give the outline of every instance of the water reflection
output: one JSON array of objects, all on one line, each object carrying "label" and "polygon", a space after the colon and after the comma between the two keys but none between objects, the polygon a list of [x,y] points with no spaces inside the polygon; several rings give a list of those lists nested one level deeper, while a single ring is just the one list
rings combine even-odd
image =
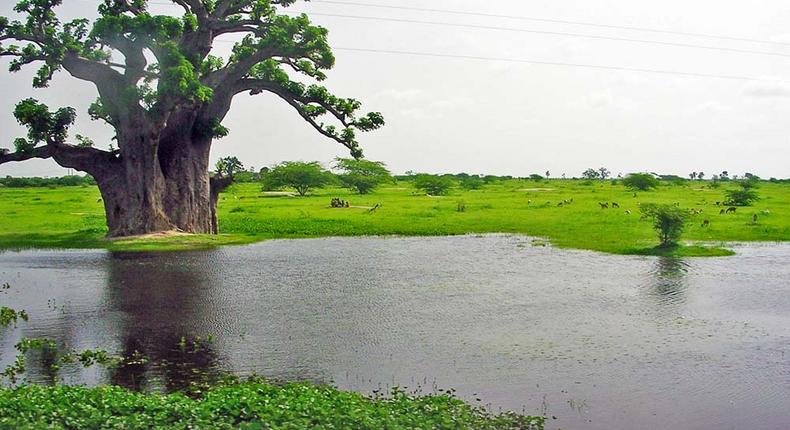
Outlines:
[{"label": "water reflection", "polygon": [[650,293],[659,299],[659,303],[667,305],[680,305],[685,303],[687,299],[688,277],[690,266],[687,262],[680,258],[668,257],[659,257],[655,260],[655,264],[649,273],[650,279]]},{"label": "water reflection", "polygon": [[[545,405],[560,418],[550,427],[602,429],[651,428],[785,428],[790,410],[787,358],[790,354],[790,246],[740,249],[737,256],[720,259],[687,259],[627,257],[540,247],[518,247],[522,237],[382,238],[275,241],[217,251],[164,254],[112,254],[101,251],[0,253],[0,281],[9,280],[13,288],[0,298],[11,307],[28,310],[32,319],[17,330],[0,331],[0,367],[9,363],[15,355],[13,344],[22,336],[52,338],[75,349],[104,348],[114,354],[150,356],[154,361],[134,363],[111,372],[75,371],[67,382],[91,384],[111,382],[137,389],[174,391],[223,370],[241,376],[255,372],[269,378],[336,382],[342,388],[363,391],[392,386],[453,388],[468,401],[479,397],[496,408],[537,412]],[[195,348],[196,337],[216,337],[204,348]],[[567,411],[568,405],[583,406],[584,416]],[[41,364],[38,379],[52,381]]]},{"label": "water reflection", "polygon": [[121,348],[119,354],[128,359],[128,363],[111,370],[110,379],[112,383],[138,390],[163,389],[167,391],[183,390],[194,384],[214,380],[219,374],[219,361],[210,341],[210,333],[198,333],[195,328],[201,326],[193,319],[198,315],[205,319],[205,307],[199,309],[210,286],[206,281],[209,277],[204,269],[210,265],[210,254],[200,254],[207,260],[195,265],[164,264],[156,255],[146,254],[112,253],[108,259],[107,303],[109,308],[122,313],[122,321],[117,327]]}]

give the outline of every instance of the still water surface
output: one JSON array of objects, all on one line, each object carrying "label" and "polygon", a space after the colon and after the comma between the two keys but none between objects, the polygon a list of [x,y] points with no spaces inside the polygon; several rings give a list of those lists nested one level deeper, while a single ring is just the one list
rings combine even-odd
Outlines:
[{"label": "still water surface", "polygon": [[[178,389],[195,373],[259,374],[282,380],[313,380],[363,392],[396,386],[454,388],[462,398],[503,409],[557,415],[548,428],[631,429],[790,429],[790,245],[742,246],[735,257],[679,260],[649,257],[627,257],[533,246],[530,237],[491,235],[434,238],[339,238],[269,242],[202,252],[129,254],[100,251],[29,251],[0,253],[0,281],[12,284],[0,297],[4,305],[27,310],[32,319],[15,330],[0,332],[0,365],[8,364],[14,356],[13,344],[22,336],[45,336],[78,349],[99,347],[123,355],[137,350],[150,357],[169,359],[168,366],[144,366],[112,372],[98,369],[67,369],[60,376],[73,383],[109,382],[146,389]],[[214,341],[199,354],[178,354],[178,339],[212,335]],[[31,379],[47,383],[55,376],[33,363]]]}]

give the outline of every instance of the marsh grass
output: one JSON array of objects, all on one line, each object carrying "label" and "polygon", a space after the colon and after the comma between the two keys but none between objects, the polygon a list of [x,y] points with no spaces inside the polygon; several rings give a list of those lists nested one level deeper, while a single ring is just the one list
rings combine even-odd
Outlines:
[{"label": "marsh grass", "polygon": [[[267,239],[383,235],[428,236],[488,233],[516,233],[545,238],[555,247],[592,250],[620,254],[697,256],[729,254],[719,247],[703,245],[710,243],[790,240],[790,185],[762,182],[760,189],[761,200],[733,214],[720,215],[715,202],[726,200],[725,191],[736,186],[728,184],[712,189],[704,182],[689,182],[684,185],[661,184],[655,191],[636,192],[609,181],[552,180],[536,189],[533,181],[512,180],[483,186],[476,190],[452,189],[448,198],[430,197],[418,192],[407,181],[382,187],[372,194],[359,195],[342,188],[330,188],[302,197],[263,195],[258,184],[236,184],[221,196],[219,206],[220,235],[185,235],[150,239],[105,240],[106,227],[98,191],[95,187],[71,187],[23,189],[0,188],[0,211],[3,221],[0,230],[0,249],[39,248],[106,248],[114,250],[156,250],[203,249],[224,245],[249,243]],[[676,204],[681,208],[703,210],[691,218],[680,247],[659,249],[650,221],[639,218],[639,207],[641,203]],[[332,209],[328,205],[332,197],[338,197],[360,208]],[[598,202],[619,202],[619,209],[601,209]],[[765,212],[771,216],[761,216],[757,225],[752,222],[753,215]],[[464,201],[465,211],[458,212],[458,201]],[[363,208],[381,205],[374,213]],[[556,205],[572,198],[571,204]],[[710,221],[708,226],[701,225],[706,218]]]}]

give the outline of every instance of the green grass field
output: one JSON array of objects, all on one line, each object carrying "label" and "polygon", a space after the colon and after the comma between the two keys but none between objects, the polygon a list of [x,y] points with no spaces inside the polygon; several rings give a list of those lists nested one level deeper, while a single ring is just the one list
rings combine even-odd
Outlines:
[{"label": "green grass field", "polygon": [[[620,254],[727,255],[723,242],[790,240],[790,185],[762,182],[758,190],[761,199],[752,206],[739,208],[735,214],[720,215],[715,202],[724,200],[724,190],[735,185],[725,183],[719,188],[709,188],[707,182],[688,182],[683,185],[664,184],[656,190],[636,193],[609,181],[585,181],[557,180],[544,181],[512,180],[469,191],[454,188],[449,196],[431,197],[418,192],[407,181],[384,187],[369,195],[356,195],[347,190],[335,188],[319,190],[306,198],[263,194],[256,183],[236,184],[221,196],[219,207],[220,236],[190,235],[111,241],[104,239],[106,228],[98,190],[93,187],[29,188],[0,188],[0,211],[4,214],[0,233],[0,249],[39,248],[100,248],[131,250],[197,249],[230,244],[240,244],[275,238],[299,238],[331,236],[391,235],[452,235],[472,233],[516,233],[545,238],[556,247],[585,249]],[[691,219],[683,237],[686,246],[670,250],[656,249],[657,239],[649,220],[640,220],[639,203],[678,203],[683,208],[703,210]],[[350,201],[352,208],[330,208],[332,196]],[[601,209],[598,202],[618,202],[620,209]],[[558,206],[561,201],[573,199],[572,203]],[[381,204],[373,213],[366,208]],[[705,218],[711,222],[708,227],[701,226]],[[463,212],[458,211],[459,204],[466,206]]]}]

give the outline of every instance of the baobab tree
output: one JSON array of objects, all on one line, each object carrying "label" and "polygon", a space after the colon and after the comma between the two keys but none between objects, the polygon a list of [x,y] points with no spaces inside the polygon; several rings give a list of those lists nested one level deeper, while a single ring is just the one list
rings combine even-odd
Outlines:
[{"label": "baobab tree", "polygon": [[[99,17],[91,23],[87,18],[62,22],[55,13],[62,0],[22,0],[14,7],[21,20],[0,17],[0,57],[11,57],[10,71],[17,71],[27,65],[40,65],[32,83],[35,88],[46,87],[57,71],[94,84],[99,96],[87,111],[92,119],[107,122],[116,132],[110,151],[93,147],[89,138],[69,142],[69,128],[75,120],[76,111],[68,106],[54,110],[32,98],[21,101],[13,112],[17,120],[28,129],[27,137],[14,140],[14,151],[0,150],[0,163],[49,157],[62,166],[86,172],[95,178],[102,196],[110,236],[123,236],[175,229],[196,233],[216,233],[216,197],[227,181],[209,176],[209,155],[213,140],[229,134],[222,123],[236,95],[269,93],[280,98],[321,134],[345,146],[354,157],[362,157],[355,133],[380,128],[384,123],[381,113],[358,114],[360,103],[354,99],[337,97],[321,86],[292,80],[292,75],[304,75],[315,81],[323,81],[335,60],[327,41],[327,29],[313,25],[305,15],[287,16],[279,12],[299,0],[169,0],[184,13],[180,16],[154,15],[147,10],[147,0],[103,0],[98,7]],[[236,35],[238,39],[227,59],[216,56],[212,46],[217,36]],[[335,125],[323,123],[324,115]]]}]

